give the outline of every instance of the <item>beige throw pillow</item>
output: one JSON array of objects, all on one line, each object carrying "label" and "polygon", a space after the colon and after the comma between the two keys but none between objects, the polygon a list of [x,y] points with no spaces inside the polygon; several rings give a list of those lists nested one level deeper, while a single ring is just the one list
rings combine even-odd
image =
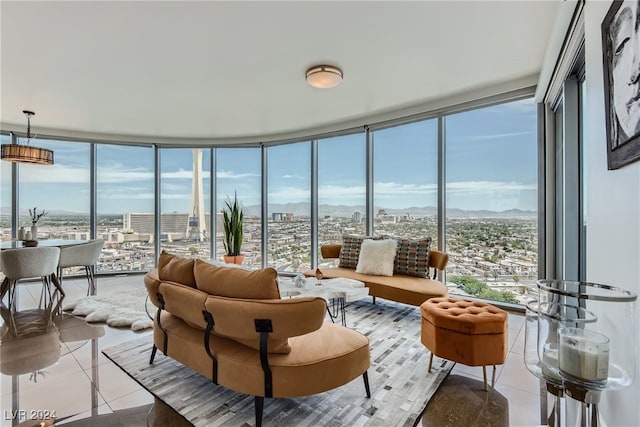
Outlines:
[{"label": "beige throw pillow", "polygon": [[218,267],[200,260],[196,260],[194,269],[197,289],[204,291],[211,295],[233,298],[260,299],[280,299],[276,270],[272,268],[268,268],[252,271],[248,271],[240,268]]},{"label": "beige throw pillow", "polygon": [[356,272],[359,273],[383,276],[392,276],[394,269],[394,262],[396,254],[397,240],[371,240],[367,239],[362,242],[359,255],[359,259],[356,268]]},{"label": "beige throw pillow", "polygon": [[360,248],[363,241],[370,239],[380,240],[382,237],[353,235],[344,235],[339,255],[339,267],[344,268],[356,268],[359,260]]},{"label": "beige throw pillow", "polygon": [[194,260],[180,257],[169,253],[163,250],[158,260],[158,276],[160,280],[173,282],[185,285],[194,288],[196,287],[196,283],[194,273]]}]

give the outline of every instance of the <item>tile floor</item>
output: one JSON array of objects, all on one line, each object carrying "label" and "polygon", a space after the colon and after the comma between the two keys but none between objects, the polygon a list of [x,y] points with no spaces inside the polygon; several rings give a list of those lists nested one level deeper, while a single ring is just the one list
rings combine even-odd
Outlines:
[{"label": "tile floor", "polygon": [[[64,315],[48,333],[25,339],[10,338],[5,322],[0,319],[0,408],[0,426],[30,426],[35,424],[24,420],[53,414],[57,419],[56,425],[81,426],[180,426],[188,424],[152,396],[107,359],[100,351],[105,348],[149,333],[109,327],[101,324],[90,325],[80,318]],[[524,316],[511,314],[509,318],[509,353],[505,364],[496,368],[494,386],[488,393],[482,390],[482,369],[457,364],[431,401],[422,420],[422,426],[539,426],[540,401],[538,380],[526,370],[523,362]],[[144,286],[141,274],[98,278],[98,293],[134,286]],[[18,302],[20,311],[37,308],[41,287],[39,283],[19,284]],[[66,278],[64,285],[68,301],[85,295],[86,281]]]}]

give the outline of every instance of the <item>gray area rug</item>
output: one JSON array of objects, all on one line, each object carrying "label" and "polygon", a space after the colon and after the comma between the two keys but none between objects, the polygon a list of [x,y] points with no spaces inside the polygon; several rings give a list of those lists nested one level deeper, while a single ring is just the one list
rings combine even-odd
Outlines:
[{"label": "gray area rug", "polygon": [[[347,305],[347,325],[370,337],[371,365],[369,371],[372,399],[366,398],[363,381],[360,377],[343,386],[324,393],[292,399],[265,399],[263,426],[412,426],[419,422],[429,400],[452,369],[454,363],[435,357],[432,372],[427,372],[430,352],[420,343],[420,320],[419,308],[379,300],[375,305],[363,300]],[[152,344],[151,337],[142,338],[105,349],[103,353],[142,386],[176,411],[195,426],[231,426],[254,425],[254,398],[218,386],[189,368],[158,352],[153,365],[148,364]]]}]

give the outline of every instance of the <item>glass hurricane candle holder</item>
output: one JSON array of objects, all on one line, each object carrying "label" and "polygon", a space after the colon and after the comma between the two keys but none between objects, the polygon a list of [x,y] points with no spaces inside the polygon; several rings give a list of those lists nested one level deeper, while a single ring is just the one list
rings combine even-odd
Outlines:
[{"label": "glass hurricane candle holder", "polygon": [[559,366],[559,346],[558,331],[564,327],[584,327],[585,325],[597,322],[597,316],[593,313],[581,307],[573,305],[548,301],[546,302],[538,303],[538,332],[537,347],[538,357],[541,363],[541,370],[545,379],[554,383],[562,383],[563,379],[560,373]]},{"label": "glass hurricane candle holder", "polygon": [[564,390],[562,379],[556,375],[551,375],[547,369],[543,373],[542,362],[538,356],[539,319],[539,304],[537,300],[531,300],[526,304],[525,317],[524,361],[527,368],[533,375],[545,381],[547,393],[546,398],[547,402],[546,407],[547,411],[546,413],[547,425],[552,426],[562,426],[562,405],[564,394]]},{"label": "glass hurricane candle holder", "polygon": [[[599,382],[606,384],[606,389],[619,389],[629,386],[634,380],[636,374],[635,370],[638,351],[637,345],[638,325],[636,306],[637,295],[630,291],[612,286],[589,282],[554,280],[539,280],[537,283],[539,291],[539,297],[547,301],[576,305],[592,313],[597,317],[597,321],[589,323],[587,329],[594,333],[600,334],[608,339],[608,369],[606,381]],[[563,324],[567,327],[583,327],[586,325],[577,325]]]}]

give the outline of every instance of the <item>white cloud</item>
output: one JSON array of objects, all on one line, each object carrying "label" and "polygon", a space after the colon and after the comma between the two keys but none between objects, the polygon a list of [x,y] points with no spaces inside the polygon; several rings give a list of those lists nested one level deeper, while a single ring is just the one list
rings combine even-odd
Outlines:
[{"label": "white cloud", "polygon": [[136,193],[128,192],[124,192],[122,193],[113,193],[105,195],[103,194],[99,195],[101,200],[114,200],[135,199],[154,199],[154,193],[146,193],[134,192]]},{"label": "white cloud", "polygon": [[374,185],[374,190],[375,194],[396,195],[423,194],[431,193],[437,191],[437,184],[403,184],[392,182],[376,182]]},{"label": "white cloud", "polygon": [[[48,183],[71,184],[79,183],[88,184],[89,180],[89,170],[88,165],[85,167],[78,167],[57,163],[50,167],[37,169],[25,168],[21,174],[20,178],[21,182],[32,183]],[[152,181],[154,178],[154,173],[143,168],[128,168],[120,164],[98,168],[97,176],[99,184],[103,184],[108,183],[112,184],[145,181]],[[161,173],[161,178],[164,180],[180,179],[191,180],[194,172],[190,170],[181,169],[177,171]],[[203,179],[209,179],[210,174],[209,171],[203,171]]]},{"label": "white cloud", "polygon": [[153,173],[140,168],[141,169],[111,169],[113,168],[106,169],[100,168],[98,171],[98,183],[121,183],[145,181],[152,181],[154,177]]},{"label": "white cloud", "polygon": [[191,186],[190,184],[186,185],[176,184],[177,183],[164,182],[164,180],[161,184],[161,190],[165,192],[176,193],[174,192],[179,192],[183,193],[186,192],[191,193]]},{"label": "white cloud", "polygon": [[[512,182],[486,181],[466,181],[462,182],[451,182],[447,184],[447,193],[496,194],[508,192],[535,191],[537,187],[535,185]],[[433,195],[437,192],[437,184],[404,184],[393,182],[375,182],[374,189],[376,197],[390,198],[397,197]],[[367,192],[364,186],[341,186],[328,185],[319,187],[319,198],[327,200],[347,199],[362,196]],[[274,203],[308,201],[310,194],[310,190],[292,186],[286,186],[270,192],[270,200]]]},{"label": "white cloud", "polygon": [[310,189],[306,188],[306,189],[296,187],[282,186],[274,191],[269,191],[269,203],[285,203],[308,202],[310,201]]},{"label": "white cloud", "polygon": [[329,198],[327,197],[336,198],[347,197],[360,196],[364,196],[366,192],[366,186],[345,186],[325,185],[321,185],[318,189],[319,197],[322,198]]},{"label": "white cloud", "polygon": [[[177,171],[169,172],[161,172],[161,179],[179,179],[192,180],[193,176],[193,170],[186,170],[181,168]],[[202,171],[202,178],[207,180],[210,176],[210,171]]]},{"label": "white cloud", "polygon": [[191,196],[190,191],[187,195],[187,193],[173,194],[162,193],[161,195],[161,199],[167,200],[171,199],[175,199],[190,200]]},{"label": "white cloud", "polygon": [[216,175],[218,179],[242,179],[249,178],[260,177],[260,174],[250,173],[236,173],[232,171],[221,170],[219,171],[218,171]]},{"label": "white cloud", "polygon": [[447,192],[453,192],[460,193],[464,192],[473,193],[491,193],[509,191],[520,191],[537,190],[537,186],[534,184],[526,184],[514,182],[484,181],[464,181],[462,182],[453,182],[447,183]]},{"label": "white cloud", "polygon": [[20,178],[20,183],[47,183],[64,184],[89,183],[89,166],[80,168],[61,164],[55,164],[52,166],[45,167],[39,166],[33,166],[21,167]]},{"label": "white cloud", "polygon": [[521,132],[499,133],[484,135],[475,135],[464,138],[464,140],[471,141],[482,141],[498,139],[507,138],[518,137],[528,135],[532,135],[535,133],[532,131],[519,131]]}]

